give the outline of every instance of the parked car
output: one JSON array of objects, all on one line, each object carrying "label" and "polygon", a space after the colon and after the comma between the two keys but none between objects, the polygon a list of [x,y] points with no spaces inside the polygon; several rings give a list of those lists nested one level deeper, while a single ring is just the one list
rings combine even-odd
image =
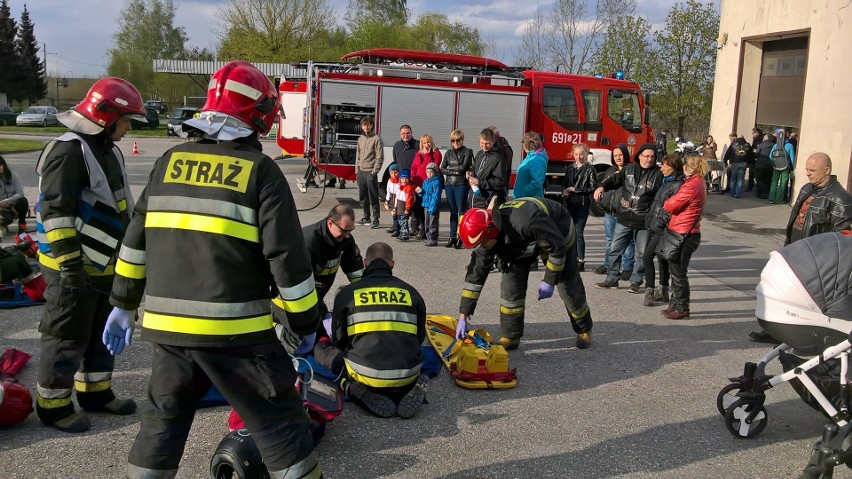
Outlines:
[{"label": "parked car", "polygon": [[200,108],[190,107],[183,107],[175,109],[169,118],[167,126],[167,135],[172,136],[176,136],[175,127],[182,125],[184,121],[191,119],[198,113],[200,112]]},{"label": "parked car", "polygon": [[38,126],[59,125],[56,116],[58,112],[56,108],[52,106],[31,106],[24,111],[24,112],[17,116],[16,123],[19,126]]},{"label": "parked car", "polygon": [[5,126],[15,124],[16,119],[19,113],[14,111],[10,106],[6,105],[0,105],[0,126]]},{"label": "parked car", "polygon": [[160,100],[148,100],[143,103],[146,108],[151,108],[155,110],[159,114],[164,114],[168,112],[167,106],[165,102]]},{"label": "parked car", "polygon": [[136,130],[147,129],[157,129],[159,126],[159,117],[158,113],[154,108],[146,107],[146,117],[147,123],[142,122],[131,118],[131,123],[132,129]]}]

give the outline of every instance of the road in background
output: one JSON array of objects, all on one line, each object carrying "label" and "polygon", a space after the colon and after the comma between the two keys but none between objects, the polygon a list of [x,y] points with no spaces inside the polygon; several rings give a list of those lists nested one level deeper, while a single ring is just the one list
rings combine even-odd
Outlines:
[{"label": "road in background", "polygon": [[[534,295],[543,271],[530,273],[526,331],[519,350],[510,354],[510,366],[518,369],[519,383],[516,389],[493,391],[464,390],[454,385],[445,371],[431,382],[427,405],[411,420],[373,418],[351,404],[329,427],[318,453],[328,479],[413,478],[773,478],[798,476],[826,419],[806,406],[787,384],[767,392],[768,427],[752,440],[735,439],[728,431],[714,404],[718,390],[727,384],[726,378],[740,375],[745,362],[759,359],[769,347],[748,341],[747,333],[757,327],[754,317],[754,288],[770,251],[779,247],[789,207],[768,205],[762,201],[714,195],[708,199],[708,213],[702,225],[702,243],[692,262],[692,320],[668,321],[659,314],[661,307],[642,307],[642,295],[627,294],[625,282],[619,290],[599,290],[592,286],[603,278],[589,271],[582,274],[595,323],[591,350],[577,350],[564,307],[558,297],[538,302]],[[86,478],[123,478],[127,453],[138,429],[139,414],[128,417],[93,415],[91,432],[72,436],[42,426],[34,414],[20,427],[0,429],[0,478],[63,477]],[[396,275],[414,284],[425,298],[430,313],[456,315],[469,252],[394,241],[384,231],[390,216],[382,211],[382,229],[357,228],[354,235],[362,250],[375,241],[388,241],[395,250]],[[211,452],[227,431],[227,407],[200,410],[195,420],[178,478],[207,478]],[[345,190],[312,188],[302,195],[294,186],[305,170],[304,158],[279,161],[292,187],[303,225],[320,220],[337,201],[356,205],[357,192],[350,183]],[[121,395],[137,398],[144,409],[151,351],[149,343],[136,342],[117,361],[114,386]],[[0,346],[15,346],[37,356],[39,307],[0,311]],[[179,140],[138,139],[140,155],[129,155],[133,140],[122,141],[134,190],[138,194],[156,157]],[[484,289],[473,323],[499,335],[499,278],[493,274]],[[587,270],[602,260],[604,241],[601,219],[591,218],[587,227]],[[22,174],[30,199],[35,198],[36,177],[25,172],[35,164],[37,153],[7,155],[10,167]],[[36,356],[19,376],[22,383],[35,390]],[[441,240],[447,239],[448,214],[441,213]],[[272,141],[264,144],[269,154],[278,154]],[[852,477],[846,469],[838,469],[835,477]],[[192,272],[176,272],[191,282]]]}]

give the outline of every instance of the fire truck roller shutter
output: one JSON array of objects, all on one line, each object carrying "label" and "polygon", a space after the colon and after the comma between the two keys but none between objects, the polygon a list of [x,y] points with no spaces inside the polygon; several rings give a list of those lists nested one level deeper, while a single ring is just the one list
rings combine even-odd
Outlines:
[{"label": "fire truck roller shutter", "polygon": [[518,166],[524,157],[522,149],[521,141],[526,131],[526,117],[528,96],[527,92],[471,92],[465,91],[460,94],[457,126],[466,133],[466,145],[475,151],[478,151],[479,133],[482,129],[491,125],[497,126],[501,134],[509,143],[514,151],[512,170],[516,171]]},{"label": "fire truck roller shutter", "polygon": [[322,105],[350,105],[370,107],[376,108],[377,100],[377,93],[378,89],[376,85],[359,84],[355,84],[351,82],[346,82],[330,80],[321,80],[320,97],[320,101]]},{"label": "fire truck roller shutter", "polygon": [[397,86],[384,86],[382,90],[380,135],[385,145],[392,145],[399,140],[399,129],[401,125],[406,124],[411,125],[413,132],[413,137],[418,140],[424,134],[431,134],[436,145],[443,153],[449,146],[449,134],[454,128],[453,120],[455,92],[451,90],[445,89],[430,89],[419,86],[415,87]]}]

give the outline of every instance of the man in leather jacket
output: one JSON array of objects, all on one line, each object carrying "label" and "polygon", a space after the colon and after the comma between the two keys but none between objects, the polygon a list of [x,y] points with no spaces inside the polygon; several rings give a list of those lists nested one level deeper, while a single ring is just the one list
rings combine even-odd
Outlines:
[{"label": "man in leather jacket", "polygon": [[830,157],[826,153],[818,152],[809,156],[806,163],[806,173],[810,183],[803,186],[793,208],[787,225],[785,245],[801,239],[825,232],[835,232],[850,228],[852,221],[852,196],[840,185],[835,176],[831,174],[832,166]]},{"label": "man in leather jacket", "polygon": [[[657,191],[662,184],[662,174],[655,161],[656,149],[653,144],[644,144],[638,149],[634,162],[624,167],[619,173],[604,180],[594,193],[595,201],[599,200],[605,191],[622,188],[621,210],[618,214],[618,223],[613,234],[609,260],[610,267],[605,281],[594,285],[603,289],[618,289],[619,272],[615,266],[621,264],[619,260],[629,243],[630,238],[634,239],[636,257],[641,259],[650,234],[645,227],[645,220]],[[644,279],[644,264],[637,262],[630,280],[629,292],[638,294]]]},{"label": "man in leather jacket", "polygon": [[[785,245],[821,233],[843,231],[852,227],[852,196],[838,182],[835,175],[831,175],[832,164],[830,157],[826,153],[818,152],[808,156],[805,168],[809,183],[803,186],[792,209],[786,230]],[[765,331],[753,331],[748,335],[754,341],[778,344],[777,340]]]}]

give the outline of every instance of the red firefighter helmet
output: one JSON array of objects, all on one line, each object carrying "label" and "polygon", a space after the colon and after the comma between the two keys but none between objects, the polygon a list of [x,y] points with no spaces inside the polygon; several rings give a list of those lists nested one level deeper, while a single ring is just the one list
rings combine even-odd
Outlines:
[{"label": "red firefighter helmet", "polygon": [[480,244],[485,239],[495,239],[499,233],[499,230],[494,222],[490,211],[482,208],[471,208],[465,212],[459,226],[459,236],[465,247],[469,249],[474,248]]},{"label": "red firefighter helmet", "polygon": [[12,381],[4,380],[0,382],[0,425],[15,425],[19,424],[25,420],[29,414],[33,412],[32,397],[29,391],[24,386]]},{"label": "red firefighter helmet", "polygon": [[99,80],[94,83],[82,101],[74,107],[75,111],[102,128],[106,128],[112,125],[123,115],[133,115],[136,120],[146,122],[146,112],[141,95],[133,85],[124,79],[113,77],[107,77]]},{"label": "red firefighter helmet", "polygon": [[26,249],[21,248],[22,253],[29,257],[34,258],[36,257],[39,250],[38,242],[30,234],[25,232],[26,233],[19,233],[15,236],[15,240],[16,244],[21,245],[29,245]]},{"label": "red firefighter helmet", "polygon": [[267,135],[271,129],[279,110],[278,94],[274,85],[267,76],[250,63],[245,61],[232,61],[221,68],[212,77],[208,87],[207,100],[201,111],[214,111],[232,116],[247,124],[261,135]]}]

